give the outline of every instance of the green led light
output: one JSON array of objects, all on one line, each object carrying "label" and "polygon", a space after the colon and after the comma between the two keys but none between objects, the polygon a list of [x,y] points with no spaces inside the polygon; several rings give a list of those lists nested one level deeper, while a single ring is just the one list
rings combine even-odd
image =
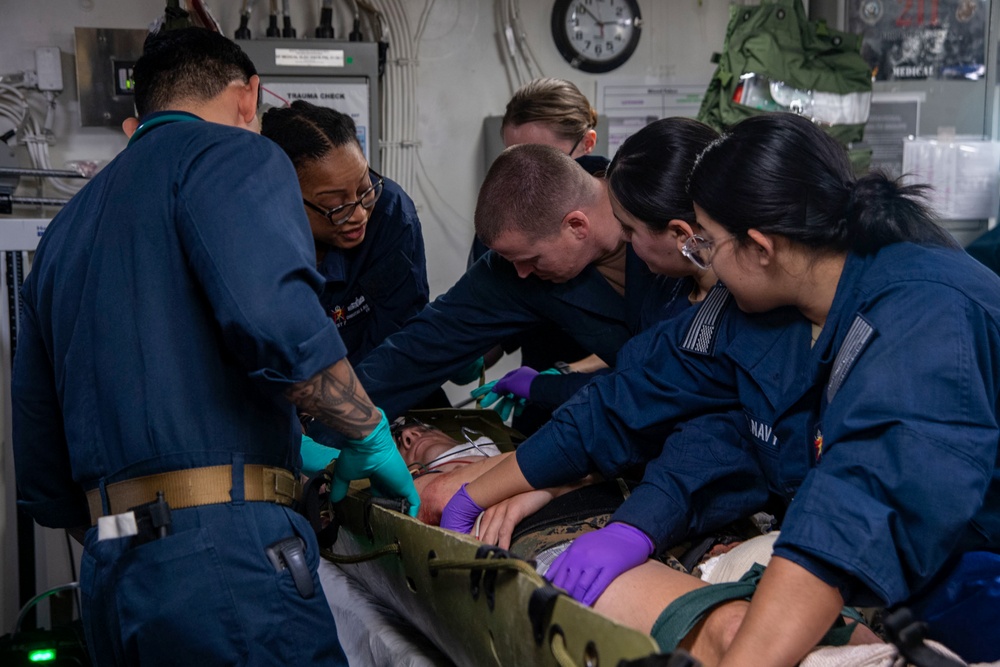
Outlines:
[{"label": "green led light", "polygon": [[56,659],[56,649],[37,649],[28,653],[28,660],[33,663],[49,662]]},{"label": "green led light", "polygon": [[347,57],[346,59],[346,63],[348,64],[352,64],[353,62],[353,57]]}]

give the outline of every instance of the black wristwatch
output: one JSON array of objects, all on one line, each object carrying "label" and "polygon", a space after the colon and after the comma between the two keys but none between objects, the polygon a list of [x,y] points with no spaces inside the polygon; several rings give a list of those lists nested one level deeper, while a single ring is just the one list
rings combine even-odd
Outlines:
[{"label": "black wristwatch", "polygon": [[560,372],[559,373],[564,375],[573,373],[573,371],[568,363],[561,361],[556,361],[553,367]]}]

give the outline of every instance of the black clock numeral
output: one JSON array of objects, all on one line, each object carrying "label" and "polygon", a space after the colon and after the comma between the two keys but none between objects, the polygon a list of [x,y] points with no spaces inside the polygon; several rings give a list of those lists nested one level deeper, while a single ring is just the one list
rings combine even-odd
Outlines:
[{"label": "black clock numeral", "polygon": [[618,7],[615,12],[616,16],[621,17],[623,14],[623,9],[622,7]]},{"label": "black clock numeral", "polygon": [[574,40],[579,41],[583,40],[583,32],[578,30],[577,30],[574,35]]},{"label": "black clock numeral", "polygon": [[590,40],[586,40],[585,44],[583,48],[585,50],[589,49],[591,42]]},{"label": "black clock numeral", "polygon": [[623,34],[619,33],[615,35],[614,39],[620,42],[621,40],[622,42],[622,35]]},{"label": "black clock numeral", "polygon": [[613,42],[609,41],[607,41],[605,46],[606,50],[610,52],[614,52],[614,46]]},{"label": "black clock numeral", "polygon": [[595,54],[599,56],[603,51],[601,45],[595,45],[594,50]]}]

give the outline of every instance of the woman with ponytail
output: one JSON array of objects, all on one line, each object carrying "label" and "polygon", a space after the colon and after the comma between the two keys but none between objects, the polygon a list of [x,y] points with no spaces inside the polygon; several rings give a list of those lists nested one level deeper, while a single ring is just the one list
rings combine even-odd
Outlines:
[{"label": "woman with ponytail", "polygon": [[[921,202],[922,188],[904,187],[877,173],[855,178],[842,148],[809,120],[789,114],[764,114],[741,122],[702,152],[688,180],[701,234],[688,240],[684,253],[699,266],[712,268],[725,287],[709,295],[701,309],[662,324],[617,372],[591,383],[506,462],[462,489],[447,506],[441,524],[459,526],[474,506],[488,506],[513,493],[550,486],[598,470],[606,476],[639,460],[648,461],[643,481],[604,529],[579,537],[547,573],[557,586],[616,619],[652,633],[666,652],[682,645],[707,665],[794,665],[819,643],[874,641],[870,631],[840,628],[844,605],[892,608],[905,605],[929,625],[931,635],[971,661],[1000,660],[1000,590],[1000,467],[998,461],[1000,386],[1000,279],[957,247]],[[646,558],[674,543],[691,515],[707,514],[720,523],[760,510],[732,488],[725,501],[698,493],[697,480],[752,460],[772,494],[787,501],[778,539],[759,562],[770,562],[756,584],[757,567],[741,583],[710,585]],[[728,413],[741,417],[746,440],[708,463],[678,427],[697,416]]]}]

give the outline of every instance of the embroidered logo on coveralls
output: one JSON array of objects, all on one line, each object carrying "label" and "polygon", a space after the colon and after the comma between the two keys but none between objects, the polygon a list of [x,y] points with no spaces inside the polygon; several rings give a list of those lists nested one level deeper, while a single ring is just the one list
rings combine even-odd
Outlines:
[{"label": "embroidered logo on coveralls", "polygon": [[360,295],[351,302],[345,310],[342,306],[338,305],[331,309],[330,314],[338,328],[346,325],[349,321],[362,314],[370,312],[370,308],[364,295]]}]

